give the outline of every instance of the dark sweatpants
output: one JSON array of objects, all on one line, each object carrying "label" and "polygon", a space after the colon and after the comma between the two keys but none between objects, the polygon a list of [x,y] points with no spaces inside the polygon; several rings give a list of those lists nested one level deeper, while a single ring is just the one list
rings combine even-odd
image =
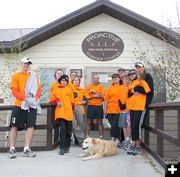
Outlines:
[{"label": "dark sweatpants", "polygon": [[119,114],[107,114],[107,117],[109,122],[111,126],[110,131],[111,137],[118,138],[119,140],[120,136],[120,129],[118,125],[119,123]]},{"label": "dark sweatpants", "polygon": [[132,137],[132,141],[140,140],[141,138],[141,128],[143,120],[144,117],[142,113],[144,112],[142,111],[138,111],[130,110],[130,117],[131,125]]},{"label": "dark sweatpants", "polygon": [[62,118],[58,120],[58,121],[60,128],[60,148],[69,148],[70,146],[71,137],[72,131],[72,121],[68,121],[64,119],[62,119]]}]

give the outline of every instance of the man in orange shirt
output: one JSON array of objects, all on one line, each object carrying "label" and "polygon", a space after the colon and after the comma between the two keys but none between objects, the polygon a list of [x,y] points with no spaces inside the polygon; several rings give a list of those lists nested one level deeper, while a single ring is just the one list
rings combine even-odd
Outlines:
[{"label": "man in orange shirt", "polygon": [[86,135],[89,136],[89,135],[94,118],[95,119],[97,119],[98,126],[99,132],[100,139],[101,138],[103,138],[103,126],[102,122],[103,116],[103,108],[104,90],[104,86],[99,83],[99,76],[97,75],[96,74],[93,78],[93,84],[89,85],[86,89],[85,96],[87,100],[88,98],[87,116],[87,124]]},{"label": "man in orange shirt", "polygon": [[58,81],[60,85],[54,89],[52,94],[50,98],[50,102],[54,105],[56,105],[55,114],[55,119],[60,127],[60,148],[59,155],[65,155],[63,154],[69,152],[70,144],[72,129],[73,111],[75,105],[74,104],[74,98],[72,90],[67,86],[69,81],[69,77],[66,75],[62,75],[58,80]]},{"label": "man in orange shirt", "polygon": [[[15,73],[12,77],[11,85],[10,86],[13,95],[16,99],[14,109],[13,107],[10,123],[10,145],[9,158],[14,159],[12,158],[16,158],[15,150],[15,146],[17,135],[17,131],[27,129],[25,136],[25,145],[23,153],[23,156],[30,157],[35,157],[36,155],[31,151],[30,146],[34,132],[34,128],[36,123],[37,109],[38,108],[34,108],[30,107],[26,110],[25,111],[23,106],[22,108],[23,103],[29,104],[29,105],[33,103],[35,105],[37,101],[40,97],[41,90],[39,82],[35,75],[34,79],[32,79],[32,74],[30,71],[30,66],[32,62],[30,58],[25,57],[21,59],[21,65],[20,63],[21,69],[22,71]],[[32,90],[31,96],[33,97],[27,97],[27,95],[28,83],[29,81],[31,77],[31,83],[29,87],[31,92]]]}]

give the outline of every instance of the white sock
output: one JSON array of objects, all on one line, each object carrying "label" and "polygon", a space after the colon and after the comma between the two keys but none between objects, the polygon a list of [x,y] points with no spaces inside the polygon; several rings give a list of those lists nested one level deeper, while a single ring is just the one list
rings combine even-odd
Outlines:
[{"label": "white sock", "polygon": [[11,146],[10,149],[11,150],[15,150],[15,147]]},{"label": "white sock", "polygon": [[112,139],[110,140],[115,141],[115,138],[113,137],[110,138]]},{"label": "white sock", "polygon": [[128,137],[126,137],[125,141],[130,141],[130,138]]},{"label": "white sock", "polygon": [[29,149],[29,146],[25,146],[24,148],[24,152],[25,151]]}]

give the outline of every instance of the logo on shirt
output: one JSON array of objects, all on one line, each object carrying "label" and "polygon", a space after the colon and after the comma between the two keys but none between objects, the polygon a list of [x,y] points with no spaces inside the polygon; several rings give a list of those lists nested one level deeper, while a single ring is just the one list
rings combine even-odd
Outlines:
[{"label": "logo on shirt", "polygon": [[11,121],[13,124],[16,123],[16,117],[12,117]]}]

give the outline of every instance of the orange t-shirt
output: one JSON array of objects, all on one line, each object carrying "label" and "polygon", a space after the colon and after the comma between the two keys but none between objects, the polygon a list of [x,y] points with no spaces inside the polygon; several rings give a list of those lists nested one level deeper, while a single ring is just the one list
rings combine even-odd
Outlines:
[{"label": "orange t-shirt", "polygon": [[107,101],[107,113],[112,114],[119,114],[120,112],[119,101],[118,101],[120,96],[119,96],[121,93],[120,94],[121,90],[121,85],[118,84],[118,85],[111,84],[108,88],[106,92],[105,91],[105,95],[104,100]]},{"label": "orange t-shirt", "polygon": [[75,89],[73,84],[71,83],[73,82],[69,82],[67,86],[72,90],[73,93]]},{"label": "orange t-shirt", "polygon": [[[85,96],[88,100],[88,105],[99,106],[101,106],[103,103],[103,99],[101,98],[92,98],[91,100],[91,96],[93,96],[97,94],[101,94],[104,95],[104,86],[100,84],[96,85],[92,84],[90,85],[86,88],[85,95]],[[95,91],[95,93],[92,93],[91,90]]]},{"label": "orange t-shirt", "polygon": [[[142,94],[140,93],[138,94],[133,94],[129,99],[128,97],[127,103],[126,105],[127,109],[132,110],[144,110],[145,106],[146,98],[146,94]],[[150,89],[146,81],[142,80],[138,80],[138,79],[134,81],[133,81],[131,85],[129,86],[129,90],[133,90],[136,86],[142,86],[144,89],[146,93],[150,92]]]},{"label": "orange t-shirt", "polygon": [[60,85],[58,81],[55,81],[51,86],[50,90],[50,94],[52,94],[54,89]]},{"label": "orange t-shirt", "polygon": [[62,118],[66,120],[71,121],[73,120],[73,111],[72,106],[74,103],[74,98],[73,93],[69,87],[68,86],[64,87],[59,86],[54,89],[52,94],[50,98],[50,102],[54,102],[52,101],[59,99],[62,104],[61,108],[56,106],[55,113],[55,120]]},{"label": "orange t-shirt", "polygon": [[[77,92],[78,95],[75,99],[75,105],[77,105],[81,102],[83,101],[84,93],[85,95],[85,90],[80,87],[78,87],[74,86],[74,90],[75,88],[74,92]],[[80,105],[82,110],[82,113],[85,113],[84,108],[84,106],[82,105]]]},{"label": "orange t-shirt", "polygon": [[[128,98],[128,94],[129,90],[128,86],[126,86],[123,84],[124,85],[119,85],[121,86],[120,90],[119,99],[120,99],[122,104],[126,104]],[[127,108],[126,109],[121,112],[125,112],[129,111]]]},{"label": "orange t-shirt", "polygon": [[[21,71],[17,73],[15,73],[12,77],[12,78],[11,82],[10,87],[12,91],[13,96],[16,97],[15,104],[15,106],[21,107],[21,103],[25,98],[25,89],[27,81],[30,75],[30,72],[26,73],[24,73]],[[37,78],[38,90],[36,96],[37,99],[40,98],[41,91],[41,87],[38,79]]]}]

